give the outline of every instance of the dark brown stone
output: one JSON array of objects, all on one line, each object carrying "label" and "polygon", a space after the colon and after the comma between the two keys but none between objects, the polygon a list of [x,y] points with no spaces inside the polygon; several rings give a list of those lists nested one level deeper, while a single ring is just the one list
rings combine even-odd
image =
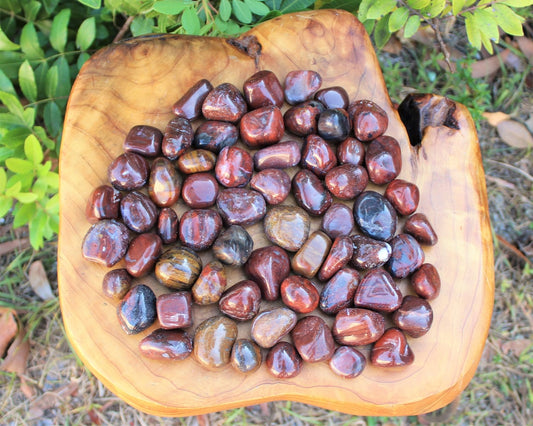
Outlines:
[{"label": "dark brown stone", "polygon": [[309,135],[306,140],[302,150],[301,161],[300,163],[302,167],[310,170],[318,176],[323,177],[333,168],[337,165],[337,159],[334,151],[328,143],[318,135]]},{"label": "dark brown stone", "polygon": [[301,170],[292,178],[292,186],[293,194],[298,204],[308,212],[313,215],[322,215],[331,205],[332,201],[332,197],[328,190],[325,187],[322,181],[312,172],[308,170]]},{"label": "dark brown stone", "polygon": [[243,89],[244,96],[251,109],[254,109],[270,105],[274,105],[280,108],[283,104],[284,100],[283,89],[280,82],[277,77],[272,71],[263,70],[255,73],[244,82]]},{"label": "dark brown stone", "polygon": [[185,174],[190,174],[210,171],[210,170],[214,169],[216,162],[216,154],[210,151],[202,149],[196,149],[183,154],[179,158],[177,162],[178,169]]},{"label": "dark brown stone", "polygon": [[158,257],[160,256],[162,247],[162,241],[160,237],[154,233],[145,233],[137,236],[131,241],[125,257],[126,270],[134,277],[141,277],[151,273]]},{"label": "dark brown stone", "polygon": [[222,121],[204,121],[196,130],[192,145],[196,148],[205,149],[215,153],[219,152],[225,147],[234,145],[238,139],[238,129],[234,124]]},{"label": "dark brown stone", "polygon": [[220,299],[227,284],[225,269],[221,262],[217,261],[210,261],[203,269],[191,290],[194,302],[200,305],[206,305],[218,302]]},{"label": "dark brown stone", "polygon": [[317,127],[318,129],[318,134],[327,141],[332,142],[340,142],[346,139],[350,132],[350,119],[347,112],[344,109],[338,108],[327,109],[319,115]]},{"label": "dark brown stone", "polygon": [[139,345],[139,349],[142,355],[150,359],[163,360],[170,360],[177,361],[185,359],[192,353],[193,347],[193,342],[190,336],[184,330],[171,330],[157,329],[140,341]]},{"label": "dark brown stone", "polygon": [[352,258],[353,249],[352,240],[348,237],[339,237],[334,240],[328,255],[322,265],[319,272],[318,277],[321,281],[327,281],[338,271],[346,265]]},{"label": "dark brown stone", "polygon": [[387,272],[382,269],[371,269],[360,282],[356,290],[354,298],[354,305],[357,307],[367,308],[384,312],[393,312],[401,305],[403,297],[401,292],[392,278]]},{"label": "dark brown stone", "polygon": [[248,280],[243,280],[227,289],[219,301],[219,308],[221,312],[230,317],[239,321],[245,321],[250,320],[256,316],[259,310],[261,301],[261,292],[258,285],[254,281]]},{"label": "dark brown stone", "polygon": [[380,367],[397,367],[409,365],[414,362],[414,355],[407,342],[405,335],[399,330],[395,328],[390,328],[383,335],[374,345],[371,351],[370,357],[370,361],[372,365]]},{"label": "dark brown stone", "polygon": [[433,312],[429,303],[425,300],[419,297],[409,295],[404,297],[402,304],[392,315],[392,320],[395,326],[411,337],[417,338],[426,334],[430,329],[433,319]]},{"label": "dark brown stone", "polygon": [[357,166],[350,164],[345,164],[333,168],[329,170],[325,177],[326,186],[333,195],[342,200],[351,200],[364,191],[368,183],[368,175],[365,168],[361,166]]},{"label": "dark brown stone", "polygon": [[387,130],[388,124],[388,119],[387,115],[383,109],[373,102],[369,100],[358,100],[349,105],[348,111],[352,120],[354,133],[356,138],[361,141],[370,141],[382,135]]},{"label": "dark brown stone", "polygon": [[338,108],[346,109],[349,104],[349,97],[345,89],[339,86],[325,88],[320,90],[315,93],[315,99],[321,102],[325,107],[329,109]]},{"label": "dark brown stone", "polygon": [[154,157],[161,154],[161,144],[163,135],[160,130],[154,127],[146,125],[138,125],[131,128],[124,142],[124,151],[132,153],[136,153],[146,157]]},{"label": "dark brown stone", "polygon": [[286,206],[277,206],[269,210],[264,219],[264,229],[266,237],[273,243],[278,245],[288,251],[294,252],[300,249],[309,236],[310,220],[309,216],[302,208],[295,206]]},{"label": "dark brown stone", "polygon": [[402,165],[401,151],[400,146],[396,139],[389,136],[380,136],[369,144],[366,150],[365,159],[366,166],[370,180],[377,185],[383,185],[388,183],[395,179],[400,173]]},{"label": "dark brown stone", "polygon": [[205,368],[212,370],[218,369],[230,363],[231,350],[237,336],[237,324],[232,320],[226,317],[220,316],[215,316],[204,321],[197,327],[194,342],[194,347],[193,352],[196,360]]},{"label": "dark brown stone", "polygon": [[291,333],[291,336],[295,347],[304,361],[312,363],[329,360],[332,356],[335,349],[335,345],[330,328],[326,322],[321,318],[317,316],[308,316],[299,320]]},{"label": "dark brown stone", "polygon": [[317,72],[310,70],[296,70],[288,73],[285,78],[284,87],[284,93],[285,99],[290,105],[294,105],[304,101],[310,100],[318,89],[319,89],[322,83],[322,78]]},{"label": "dark brown stone", "polygon": [[385,320],[382,314],[367,309],[353,308],[347,308],[339,311],[336,316],[332,329],[333,335],[336,341],[341,345],[356,346],[360,346],[375,342],[383,335],[385,328]]},{"label": "dark brown stone", "polygon": [[169,207],[173,205],[178,201],[181,189],[181,179],[173,164],[167,158],[159,157],[154,160],[151,167],[148,189],[150,197],[158,207]]},{"label": "dark brown stone", "polygon": [[219,192],[219,186],[217,180],[210,173],[195,173],[188,176],[183,183],[182,190],[182,199],[188,206],[194,209],[200,209],[209,207],[214,205]]},{"label": "dark brown stone", "polygon": [[291,180],[289,176],[285,171],[278,169],[266,169],[254,174],[250,182],[251,187],[262,194],[268,204],[274,205],[282,203],[286,199],[290,192],[291,184]]},{"label": "dark brown stone", "polygon": [[351,237],[353,245],[352,263],[357,269],[364,270],[372,269],[384,265],[390,258],[392,251],[391,245],[383,241],[377,240],[361,235],[355,235]]},{"label": "dark brown stone", "polygon": [[294,256],[291,262],[292,270],[296,273],[304,276],[307,278],[311,278],[316,275],[327,255],[330,249],[332,243],[330,238],[326,234],[321,231],[315,231],[307,240]]},{"label": "dark brown stone", "polygon": [[245,150],[235,146],[223,148],[219,153],[215,169],[215,175],[220,184],[226,187],[232,188],[245,186],[251,179],[253,171],[253,163],[251,155]]},{"label": "dark brown stone", "polygon": [[297,136],[304,137],[308,135],[317,133],[318,125],[318,118],[321,112],[325,110],[325,107],[318,101],[310,101],[291,107],[285,112],[284,117],[285,128],[291,133]]},{"label": "dark brown stone", "polygon": [[192,314],[192,302],[191,293],[187,291],[178,291],[176,292],[167,294],[163,294],[157,297],[156,308],[157,306],[157,314],[161,328],[166,329],[187,328],[193,325]]},{"label": "dark brown stone", "polygon": [[247,261],[251,254],[253,249],[253,240],[247,231],[242,227],[238,225],[233,225],[221,233],[213,245],[212,248],[214,256],[222,262],[231,266],[241,266]]},{"label": "dark brown stone", "polygon": [[380,194],[374,191],[365,191],[358,196],[354,204],[353,209],[354,218],[362,232],[371,237],[378,240],[389,241],[395,235],[398,220],[396,212],[390,202]]},{"label": "dark brown stone", "polygon": [[[85,211],[87,220],[91,223],[95,223],[99,220],[104,219],[117,219],[119,215],[119,210],[121,198],[122,198],[121,193],[111,186],[105,185],[101,185],[93,190],[87,202]],[[290,179],[289,181],[289,187],[290,185]]]},{"label": "dark brown stone", "polygon": [[392,251],[391,256],[387,264],[387,267],[393,277],[398,278],[404,278],[406,277],[418,269],[424,262],[424,253],[418,242],[410,234],[399,234],[391,240],[391,245]]},{"label": "dark brown stone", "polygon": [[161,239],[164,244],[170,244],[176,242],[178,237],[178,232],[179,220],[177,215],[175,211],[171,208],[163,208],[160,212],[158,219],[157,227],[157,231]]},{"label": "dark brown stone", "polygon": [[429,245],[435,245],[438,241],[437,235],[426,216],[422,213],[415,213],[406,220],[404,227],[404,232],[409,234],[413,236],[418,241],[422,244]]},{"label": "dark brown stone", "polygon": [[410,279],[414,290],[419,296],[429,300],[435,299],[440,294],[441,281],[437,269],[432,264],[426,263],[421,266],[417,271],[413,273]]},{"label": "dark brown stone", "polygon": [[155,269],[155,275],[159,282],[170,288],[178,290],[185,290],[190,288],[194,283],[198,277],[202,269],[202,262],[199,256],[192,251],[184,248],[171,248],[162,254],[156,264]]},{"label": "dark brown stone", "polygon": [[303,277],[293,275],[288,277],[282,282],[280,290],[281,297],[284,304],[295,312],[304,314],[312,312],[318,305],[319,299],[319,295],[318,291],[312,282]]},{"label": "dark brown stone", "polygon": [[254,318],[251,330],[251,335],[254,341],[260,346],[264,348],[270,348],[277,343],[293,329],[297,321],[297,315],[291,310],[285,307],[282,307],[262,312]]},{"label": "dark brown stone", "polygon": [[189,120],[181,117],[176,117],[169,121],[165,130],[162,143],[162,152],[165,157],[171,160],[175,160],[184,153],[187,149],[191,147],[194,136],[194,131]]},{"label": "dark brown stone", "polygon": [[344,378],[354,378],[360,375],[366,366],[366,360],[363,354],[354,348],[347,346],[342,346],[337,348],[329,362],[329,366],[334,373]]},{"label": "dark brown stone", "polygon": [[149,174],[149,166],[147,160],[140,155],[133,153],[125,153],[120,155],[112,162],[108,168],[108,177],[113,187],[119,190],[126,190],[128,191],[141,188],[146,184]]},{"label": "dark brown stone", "polygon": [[202,109],[203,116],[208,120],[236,122],[247,112],[247,105],[240,91],[233,85],[229,83],[224,83],[211,90],[203,102]]},{"label": "dark brown stone", "polygon": [[270,246],[254,250],[245,265],[245,271],[248,277],[257,283],[260,286],[264,299],[270,301],[276,300],[279,296],[279,291],[281,283],[288,275],[290,271],[290,261],[286,252],[278,246]]},{"label": "dark brown stone", "polygon": [[137,191],[133,191],[124,196],[120,205],[121,215],[125,225],[132,230],[138,233],[143,233],[148,231],[153,228],[157,221],[159,212],[157,207],[147,195]]},{"label": "dark brown stone", "polygon": [[85,259],[94,262],[102,264],[108,267],[112,266],[119,262],[125,255],[129,244],[129,233],[127,228],[123,224],[113,220],[103,219],[91,226],[84,238],[82,245],[82,254]]},{"label": "dark brown stone", "polygon": [[253,149],[274,144],[278,142],[282,137],[285,129],[283,117],[279,108],[275,106],[266,106],[246,113],[242,118],[240,122],[240,132],[241,138],[246,145]]},{"label": "dark brown stone", "polygon": [[219,191],[216,203],[222,217],[227,225],[239,225],[246,226],[257,222],[265,216],[266,212],[266,203],[264,198],[259,192],[242,188],[232,188]]},{"label": "dark brown stone", "polygon": [[295,141],[285,141],[256,151],[253,158],[254,160],[255,168],[259,171],[267,169],[282,169],[292,167],[298,164],[301,159],[301,147],[299,143]]},{"label": "dark brown stone", "polygon": [[270,374],[277,378],[281,378],[283,379],[295,377],[300,373],[302,365],[302,359],[292,344],[285,342],[280,342],[272,348],[267,354],[266,363],[267,368]]},{"label": "dark brown stone", "polygon": [[110,271],[105,274],[103,280],[102,284],[102,288],[104,295],[108,297],[117,301],[122,299],[126,293],[130,290],[132,282],[132,278],[129,274],[126,269],[120,268],[122,269],[115,269]]},{"label": "dark brown stone", "polygon": [[120,325],[127,334],[136,334],[142,332],[153,324],[157,318],[156,313],[156,298],[150,287],[141,284],[130,289],[124,297],[117,309],[117,313]]},{"label": "dark brown stone", "polygon": [[185,246],[197,251],[205,250],[211,246],[218,236],[222,228],[222,220],[216,211],[208,209],[193,209],[184,213],[181,218],[179,228],[179,238],[181,243]]},{"label": "dark brown stone", "polygon": [[193,120],[199,118],[201,115],[202,104],[209,93],[213,88],[210,82],[203,78],[193,85],[173,106],[173,113],[179,117],[183,117],[189,120]]},{"label": "dark brown stone", "polygon": [[389,201],[400,215],[407,216],[415,212],[418,206],[420,196],[418,187],[414,184],[400,179],[395,179],[388,185],[384,195]]},{"label": "dark brown stone", "polygon": [[253,341],[246,339],[238,339],[234,344],[232,349],[230,362],[233,368],[237,371],[243,373],[252,373],[260,368],[262,360],[261,349]]},{"label": "dark brown stone", "polygon": [[337,159],[340,164],[345,164],[362,165],[364,161],[365,155],[365,149],[363,143],[356,139],[351,137],[348,137],[337,146]]},{"label": "dark brown stone", "polygon": [[333,203],[325,213],[322,218],[321,229],[333,239],[343,236],[346,236],[350,235],[355,225],[352,210],[346,205],[339,203]]},{"label": "dark brown stone", "polygon": [[352,306],[355,293],[359,280],[359,274],[355,270],[348,268],[343,268],[336,273],[328,282],[321,291],[319,305],[321,310],[327,314],[336,314],[341,310]]}]

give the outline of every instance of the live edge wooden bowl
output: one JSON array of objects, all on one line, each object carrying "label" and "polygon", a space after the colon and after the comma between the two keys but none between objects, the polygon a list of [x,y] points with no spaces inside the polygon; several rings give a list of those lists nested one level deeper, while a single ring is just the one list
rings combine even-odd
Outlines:
[{"label": "live edge wooden bowl", "polygon": [[[489,327],[494,295],[493,256],[484,175],[475,127],[466,107],[430,95],[423,99],[422,142],[416,146],[411,145],[405,128],[390,101],[375,54],[362,25],[349,13],[333,10],[286,15],[261,24],[232,43],[225,39],[181,36],[150,36],[115,44],[96,53],[83,68],[76,80],[69,101],[60,156],[60,179],[59,294],[66,332],[74,350],[85,364],[109,389],[134,407],[146,412],[163,416],[187,416],[276,400],[298,401],[356,415],[410,415],[433,411],[451,402],[469,383],[478,365]],[[219,371],[205,371],[192,357],[178,362],[148,360],[141,356],[137,347],[140,340],[158,325],[136,336],[126,335],[117,322],[116,305],[101,292],[102,277],[108,269],[82,259],[81,242],[90,225],[85,218],[85,204],[95,186],[107,183],[107,166],[122,150],[123,139],[131,127],[138,124],[148,124],[163,129],[172,116],[171,105],[200,78],[208,78],[214,86],[227,81],[241,87],[247,77],[262,69],[272,70],[282,81],[287,72],[297,69],[314,69],[323,76],[323,87],[340,85],[347,90],[351,99],[371,99],[385,109],[389,117],[388,135],[394,136],[401,144],[403,168],[399,177],[418,184],[421,194],[419,210],[427,215],[439,237],[438,245],[425,247],[426,261],[437,266],[442,282],[441,296],[431,302],[434,312],[434,324],[426,336],[408,340],[415,354],[415,362],[409,367],[386,369],[369,366],[357,379],[343,379],[333,374],[326,363],[305,364],[299,376],[286,380],[278,380],[269,375],[265,367],[250,375],[237,374],[230,366]],[[257,247],[266,245],[260,224],[249,228]],[[212,314],[212,308],[194,309],[195,324]],[[168,291],[149,277],[137,281],[150,284],[157,294]],[[227,283],[235,283],[242,277],[241,273],[230,269]],[[249,325],[239,325],[239,338],[247,334]],[[410,292],[405,282],[400,285],[404,292]]]}]

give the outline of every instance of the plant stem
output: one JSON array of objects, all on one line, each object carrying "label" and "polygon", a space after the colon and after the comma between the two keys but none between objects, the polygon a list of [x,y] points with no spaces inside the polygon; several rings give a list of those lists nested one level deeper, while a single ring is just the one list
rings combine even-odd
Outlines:
[{"label": "plant stem", "polygon": [[113,44],[121,40],[126,32],[128,31],[131,24],[134,18],[134,16],[128,16],[128,17],[113,40]]}]

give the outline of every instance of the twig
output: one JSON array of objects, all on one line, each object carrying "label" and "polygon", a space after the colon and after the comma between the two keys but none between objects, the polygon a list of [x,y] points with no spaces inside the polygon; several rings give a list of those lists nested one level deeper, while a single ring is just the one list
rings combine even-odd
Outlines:
[{"label": "twig", "polygon": [[485,160],[490,163],[505,167],[516,172],[520,174],[530,181],[533,182],[533,177],[527,173],[520,169],[512,165],[497,161],[490,159]]},{"label": "twig", "polygon": [[435,24],[434,19],[432,19],[430,24],[431,26],[434,30],[436,34],[438,43],[441,50],[444,55],[445,59],[450,71],[454,72],[450,59],[450,54],[443,40],[439,26]]},{"label": "twig", "polygon": [[128,30],[134,18],[133,16],[129,16],[126,20],[121,28],[115,37],[113,41],[115,43],[121,40],[124,35]]}]

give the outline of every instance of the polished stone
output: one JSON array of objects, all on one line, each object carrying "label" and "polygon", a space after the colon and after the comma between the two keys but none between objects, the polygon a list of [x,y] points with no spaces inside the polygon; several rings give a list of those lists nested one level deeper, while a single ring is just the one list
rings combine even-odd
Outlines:
[{"label": "polished stone", "polygon": [[360,375],[366,366],[366,360],[363,354],[353,347],[345,346],[339,346],[336,350],[329,362],[329,366],[334,373],[344,378],[354,378]]},{"label": "polished stone", "polygon": [[152,126],[146,125],[136,125],[130,129],[125,139],[123,147],[125,152],[128,152],[140,154],[145,157],[154,157],[161,154],[161,150],[162,134],[160,130]]},{"label": "polished stone", "polygon": [[299,250],[309,236],[310,220],[309,215],[302,208],[295,206],[276,206],[269,210],[264,219],[264,229],[266,237],[273,243],[288,251],[294,252]]},{"label": "polished stone", "polygon": [[124,256],[128,248],[129,240],[129,231],[123,224],[112,219],[110,220],[105,219],[99,221],[90,227],[85,236],[82,243],[82,254],[85,259],[94,262],[110,267],[119,262]]},{"label": "polished stone", "polygon": [[308,70],[294,70],[296,71],[291,71],[286,75],[284,83],[284,91],[285,99],[291,106],[301,102],[311,99],[322,84],[322,78],[316,71]]},{"label": "polished stone", "polygon": [[189,120],[182,117],[176,117],[169,121],[165,130],[162,142],[162,152],[164,156],[170,160],[175,160],[182,155],[185,151],[191,147],[194,136],[194,131]]},{"label": "polished stone", "polygon": [[130,229],[138,233],[143,233],[148,231],[154,227],[158,219],[159,210],[152,200],[146,195],[138,191],[133,191],[124,196],[121,201],[120,207],[122,219],[125,225]]},{"label": "polished stone", "polygon": [[202,104],[213,87],[209,81],[205,79],[202,79],[197,82],[189,89],[185,93],[173,106],[173,111],[175,115],[191,120],[198,119],[201,115]]},{"label": "polished stone", "polygon": [[202,105],[202,115],[208,120],[212,120],[233,122],[237,122],[248,110],[246,102],[238,89],[230,83],[223,83],[209,92]]},{"label": "polished stone", "polygon": [[247,231],[242,227],[238,225],[232,225],[220,234],[213,244],[212,249],[214,256],[223,263],[232,266],[239,266],[244,265],[252,253],[253,247],[253,240]]},{"label": "polished stone", "polygon": [[304,168],[310,170],[318,176],[323,177],[334,167],[337,165],[337,159],[333,149],[324,139],[317,135],[309,135],[306,139],[302,151],[300,164]]},{"label": "polished stone", "polygon": [[193,351],[195,358],[201,366],[210,370],[216,370],[229,364],[230,360],[232,347],[237,337],[237,324],[232,320],[223,316],[215,316],[204,321],[198,325],[194,339],[194,347]]},{"label": "polished stone", "polygon": [[152,162],[148,186],[148,192],[153,202],[160,207],[169,207],[173,205],[178,201],[181,190],[181,178],[171,161],[164,157],[158,157]]},{"label": "polished stone", "polygon": [[196,149],[185,153],[178,158],[177,163],[179,171],[185,174],[192,174],[196,173],[207,172],[215,168],[216,160],[216,153],[203,149]]},{"label": "polished stone", "polygon": [[294,256],[291,262],[292,269],[296,274],[300,274],[307,278],[311,278],[316,275],[326,257],[331,247],[332,241],[323,231],[314,231]]},{"label": "polished stone", "polygon": [[257,222],[265,216],[266,212],[266,203],[264,198],[258,191],[241,188],[230,188],[219,191],[216,203],[222,217],[227,225],[237,225],[246,226]]},{"label": "polished stone", "polygon": [[159,282],[170,288],[178,290],[185,290],[190,288],[194,283],[198,277],[202,269],[202,262],[199,256],[191,250],[184,248],[173,247],[164,252],[160,257],[155,266],[155,275]]},{"label": "polished stone", "polygon": [[396,212],[390,202],[380,194],[374,191],[365,191],[358,196],[354,203],[353,210],[354,218],[362,232],[372,238],[385,241],[391,240],[396,231],[398,221]]},{"label": "polished stone", "polygon": [[262,362],[262,356],[260,347],[250,340],[246,339],[238,339],[233,346],[231,354],[230,363],[235,370],[242,373],[251,373],[258,370]]},{"label": "polished stone", "polygon": [[221,312],[230,317],[239,321],[247,321],[253,319],[257,314],[259,310],[261,302],[261,291],[259,287],[254,281],[248,280],[243,280],[233,285],[226,290],[219,301],[219,308]]},{"label": "polished stone", "polygon": [[297,203],[309,213],[316,216],[321,215],[332,205],[332,197],[328,190],[326,189],[324,184],[314,173],[309,170],[301,170],[292,178],[292,191]]},{"label": "polished stone", "polygon": [[250,108],[254,109],[270,105],[274,105],[280,108],[283,105],[284,99],[283,89],[279,80],[273,72],[268,70],[262,70],[255,73],[244,82],[243,87],[244,96]]},{"label": "polished stone", "polygon": [[370,361],[372,365],[379,367],[398,367],[410,365],[414,362],[414,355],[410,347],[407,342],[405,335],[399,330],[395,328],[390,328],[383,335],[374,345],[370,354]]},{"label": "polished stone", "polygon": [[353,246],[352,264],[359,270],[366,270],[376,268],[385,264],[389,259],[392,253],[392,249],[389,243],[371,238],[363,235],[354,235],[351,237]]},{"label": "polished stone", "polygon": [[141,188],[146,184],[149,174],[149,165],[146,159],[140,155],[128,152],[118,156],[115,160],[112,161],[108,168],[108,177],[112,186],[118,190],[122,190],[129,191]]},{"label": "polished stone", "polygon": [[222,148],[218,156],[215,171],[215,175],[219,183],[225,187],[232,188],[245,186],[251,179],[253,171],[253,161],[251,156],[248,151],[236,146]]},{"label": "polished stone", "polygon": [[137,236],[131,241],[125,256],[125,262],[126,268],[129,274],[134,277],[142,277],[152,272],[153,268],[158,257],[160,256],[162,248],[162,240],[156,233],[145,233]]},{"label": "polished stone", "polygon": [[291,187],[291,180],[288,174],[284,170],[276,169],[266,169],[254,174],[250,182],[250,187],[262,194],[268,204],[275,205],[282,203],[289,195]]},{"label": "polished stone", "polygon": [[113,299],[117,301],[122,299],[129,290],[130,290],[132,282],[132,278],[125,268],[111,270],[106,273],[103,278],[102,287],[103,294],[109,298]]},{"label": "polished stone", "polygon": [[377,341],[383,335],[385,328],[385,319],[383,315],[377,312],[368,309],[354,308],[346,308],[339,311],[336,316],[332,329],[333,335],[336,341],[341,345],[356,346],[362,346]]},{"label": "polished stone", "polygon": [[392,277],[385,271],[379,268],[370,270],[363,278],[358,285],[354,298],[354,306],[359,307],[366,308],[384,312],[393,312],[401,305],[403,297],[401,292]]},{"label": "polished stone", "polygon": [[280,141],[284,133],[285,128],[282,114],[279,108],[275,106],[265,106],[246,113],[242,118],[240,122],[240,135],[243,142],[249,147],[254,149],[275,144]]},{"label": "polished stone", "polygon": [[266,147],[256,151],[253,158],[256,170],[260,171],[267,169],[283,169],[295,166],[301,161],[301,145],[296,141],[284,141],[271,146]]},{"label": "polished stone", "polygon": [[193,342],[188,333],[182,330],[171,330],[157,329],[143,339],[139,343],[139,349],[142,355],[148,358],[158,360],[170,360],[177,361],[185,359],[192,353],[193,347]]},{"label": "polished stone", "polygon": [[127,334],[136,334],[142,332],[153,324],[157,318],[156,311],[156,297],[150,287],[141,284],[130,289],[124,297],[117,309],[117,313],[120,325]]},{"label": "polished stone", "polygon": [[388,118],[386,113],[380,106],[369,100],[358,100],[349,105],[348,111],[352,120],[354,133],[356,138],[361,141],[370,141],[382,135],[387,130],[388,124]]},{"label": "polished stone", "polygon": [[334,239],[343,236],[349,236],[353,230],[355,223],[352,211],[349,207],[341,203],[333,203],[323,215],[321,223],[321,228],[330,238]]},{"label": "polished stone", "polygon": [[391,256],[387,264],[387,268],[393,277],[398,278],[404,278],[414,272],[424,263],[425,255],[420,245],[415,238],[408,234],[400,234],[391,239],[391,245],[392,251]]},{"label": "polished stone", "polygon": [[122,196],[120,192],[114,188],[108,185],[101,185],[93,190],[87,202],[85,212],[87,220],[91,223],[95,223],[99,220],[106,219],[116,219],[119,217],[120,203]]},{"label": "polished stone", "polygon": [[194,209],[200,209],[209,207],[214,205],[219,192],[219,185],[216,179],[209,173],[201,172],[203,173],[195,173],[188,176],[183,183],[182,190],[182,199],[188,206]]},{"label": "polished stone", "polygon": [[401,151],[400,146],[397,140],[389,136],[380,136],[369,144],[366,149],[365,162],[370,181],[378,185],[383,185],[389,183],[397,177],[401,171],[402,165]]},{"label": "polished stone", "polygon": [[208,263],[202,270],[198,278],[191,289],[192,296],[195,303],[201,305],[206,305],[218,302],[220,299],[227,284],[227,281],[225,269],[221,262],[215,260]]},{"label": "polished stone", "polygon": [[384,195],[389,201],[400,215],[407,216],[415,212],[419,203],[420,195],[418,187],[414,184],[401,179],[394,179],[387,187]]},{"label": "polished stone", "polygon": [[161,239],[164,244],[170,244],[176,242],[178,238],[178,234],[179,220],[176,212],[171,208],[162,208],[159,214],[157,225],[157,232]]},{"label": "polished stone", "polygon": [[318,291],[311,281],[301,276],[291,275],[282,282],[280,289],[281,298],[284,304],[295,312],[303,314],[312,312],[318,306],[319,300],[319,293]]},{"label": "polished stone", "polygon": [[352,240],[348,237],[339,237],[334,240],[330,250],[318,273],[319,280],[324,281],[328,280],[351,260],[353,252]]},{"label": "polished stone", "polygon": [[271,348],[292,330],[296,324],[297,320],[297,316],[295,312],[285,307],[281,307],[262,312],[255,317],[252,323],[251,334],[254,341],[260,346],[264,348]]},{"label": "polished stone", "polygon": [[157,306],[157,314],[161,328],[166,329],[186,328],[191,327],[193,323],[192,312],[192,302],[191,293],[187,291],[178,291],[173,293],[162,294],[157,297],[156,308]]},{"label": "polished stone", "polygon": [[237,127],[232,123],[221,121],[205,121],[196,129],[193,141],[193,147],[203,149],[216,153],[220,152],[224,147],[231,146],[237,142],[239,134]]},{"label": "polished stone", "polygon": [[415,213],[406,220],[404,227],[404,232],[409,234],[415,237],[421,244],[430,245],[434,245],[438,242],[438,238],[436,233],[430,223],[427,217],[422,213]]},{"label": "polished stone", "polygon": [[182,215],[179,226],[179,238],[181,243],[185,246],[197,251],[205,250],[212,246],[222,229],[223,224],[220,216],[215,210],[205,209],[195,209],[187,211]]},{"label": "polished stone", "polygon": [[245,271],[248,277],[257,283],[261,289],[262,293],[264,299],[270,301],[276,300],[279,296],[279,292],[281,283],[288,275],[290,271],[290,261],[286,252],[278,246],[270,246],[254,250],[245,265]]},{"label": "polished stone", "polygon": [[357,166],[350,164],[345,164],[333,168],[326,173],[325,180],[326,186],[333,195],[341,200],[352,200],[362,192],[364,191],[368,183],[368,175],[365,168],[361,166]]},{"label": "polished stone", "polygon": [[323,288],[320,297],[319,305],[321,310],[325,313],[331,315],[336,314],[341,310],[353,306],[353,300],[356,289],[359,283],[360,277],[357,271],[349,268],[343,268],[336,273],[327,283]]},{"label": "polished stone", "polygon": [[277,378],[284,379],[295,377],[300,373],[302,366],[302,359],[294,347],[294,346],[286,342],[278,342],[268,353],[266,359],[266,367],[270,374]]},{"label": "polished stone", "polygon": [[308,316],[299,320],[291,332],[291,336],[295,347],[304,361],[312,363],[330,360],[335,350],[335,343],[329,326],[321,317],[315,316]]},{"label": "polished stone", "polygon": [[415,296],[408,295],[404,297],[402,304],[392,315],[392,320],[395,326],[411,337],[417,338],[426,334],[429,330],[433,321],[433,312],[431,306],[425,299]]},{"label": "polished stone", "polygon": [[441,282],[439,274],[436,268],[431,264],[425,263],[415,272],[410,277],[411,284],[414,290],[419,296],[429,300],[433,300],[440,294]]}]

